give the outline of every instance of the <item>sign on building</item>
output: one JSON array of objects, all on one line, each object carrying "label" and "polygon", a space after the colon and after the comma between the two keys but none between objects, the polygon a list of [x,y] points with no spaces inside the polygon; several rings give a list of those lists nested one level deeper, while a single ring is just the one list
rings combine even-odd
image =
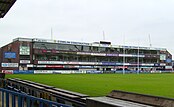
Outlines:
[{"label": "sign on building", "polygon": [[4,67],[18,67],[18,63],[1,63],[1,66]]},{"label": "sign on building", "polygon": [[14,52],[5,52],[4,54],[4,58],[16,58],[16,53]]},{"label": "sign on building", "polygon": [[30,62],[30,60],[20,60],[20,63],[25,64],[31,63]]},{"label": "sign on building", "polygon": [[13,70],[2,70],[2,73],[9,74],[13,74]]}]

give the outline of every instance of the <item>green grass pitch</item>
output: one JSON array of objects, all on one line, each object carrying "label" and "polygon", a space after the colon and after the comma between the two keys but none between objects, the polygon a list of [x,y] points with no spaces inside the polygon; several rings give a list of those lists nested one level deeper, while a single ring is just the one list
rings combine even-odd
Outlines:
[{"label": "green grass pitch", "polygon": [[124,74],[126,75],[120,74],[26,74],[28,75],[20,74],[16,74],[12,75],[6,75],[6,78],[19,78],[32,81],[41,83],[53,86],[64,89],[73,91],[78,92],[92,96],[104,96],[108,94],[111,90],[120,90],[132,92],[147,94],[152,95],[174,98],[174,74]]}]

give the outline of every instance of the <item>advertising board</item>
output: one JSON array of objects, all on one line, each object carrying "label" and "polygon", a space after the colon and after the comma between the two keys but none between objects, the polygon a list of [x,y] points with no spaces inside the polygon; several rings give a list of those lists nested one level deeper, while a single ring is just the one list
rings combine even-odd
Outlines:
[{"label": "advertising board", "polygon": [[13,74],[34,74],[34,70],[15,70],[14,69]]},{"label": "advertising board", "polygon": [[53,73],[55,73],[66,74],[70,74],[75,72],[72,70],[63,70],[57,71],[59,70],[55,71],[57,70],[53,71]]},{"label": "advertising board", "polygon": [[139,55],[127,54],[119,54],[119,56],[126,57],[145,57],[145,55]]},{"label": "advertising board", "polygon": [[84,71],[82,71],[78,70],[80,71],[75,71],[73,72],[78,74],[79,72],[79,74],[82,73],[87,73]]},{"label": "advertising board", "polygon": [[165,66],[165,69],[173,69],[172,66]]},{"label": "advertising board", "polygon": [[46,65],[47,68],[63,68],[63,65]]},{"label": "advertising board", "polygon": [[79,66],[79,68],[93,68],[93,66]]},{"label": "advertising board", "polygon": [[154,63],[154,67],[155,66],[157,67],[161,65],[158,63]]},{"label": "advertising board", "polygon": [[49,74],[53,73],[53,70],[34,70],[34,74]]},{"label": "advertising board", "polygon": [[16,53],[14,52],[5,52],[4,54],[4,58],[16,58]]},{"label": "advertising board", "polygon": [[130,65],[130,63],[122,63],[125,65]]},{"label": "advertising board", "polygon": [[46,65],[38,65],[36,66],[41,68],[43,67],[46,67]]},{"label": "advertising board", "polygon": [[2,73],[9,74],[13,74],[13,70],[2,70]]},{"label": "advertising board", "polygon": [[38,64],[66,64],[62,61],[38,61]]},{"label": "advertising board", "polygon": [[65,62],[61,61],[38,61],[38,64],[69,64],[74,65],[78,64],[87,65],[97,65],[102,63],[96,62],[75,62],[63,61]]},{"label": "advertising board", "polygon": [[116,63],[112,62],[102,62],[102,65],[116,65]]},{"label": "advertising board", "polygon": [[74,64],[79,64],[79,62],[71,62],[67,61],[63,63],[67,64],[71,64],[76,65]]},{"label": "advertising board", "polygon": [[147,63],[143,63],[140,65],[145,66],[154,66],[154,64],[153,63],[149,64],[151,63],[147,64],[149,63],[145,64]]},{"label": "advertising board", "polygon": [[119,56],[119,54],[106,54],[106,56]]},{"label": "advertising board", "polygon": [[164,63],[160,63],[160,66],[166,66],[166,64]]},{"label": "advertising board", "polygon": [[77,54],[84,55],[91,55],[91,53],[87,52],[77,52]]},{"label": "advertising board", "polygon": [[30,60],[20,60],[20,63],[25,64],[29,64],[30,62]]},{"label": "advertising board", "polygon": [[89,74],[102,74],[104,72],[97,70],[87,70],[86,73]]},{"label": "advertising board", "polygon": [[54,40],[42,39],[34,38],[33,41],[41,42],[45,42],[56,43],[64,44],[68,44],[81,45],[87,45],[88,47],[89,43],[79,42],[68,41],[58,40]]},{"label": "advertising board", "polygon": [[116,63],[116,65],[123,65],[123,63]]},{"label": "advertising board", "polygon": [[79,62],[79,64],[84,65],[94,65],[94,62]]},{"label": "advertising board", "polygon": [[86,73],[86,71],[72,70],[34,70],[34,74],[53,74],[51,73],[56,74],[66,74],[79,73]]},{"label": "advertising board", "polygon": [[27,67],[33,67],[35,65],[31,64],[27,64]]},{"label": "advertising board", "polygon": [[96,56],[106,56],[106,54],[102,53],[91,53],[91,55]]},{"label": "advertising board", "polygon": [[77,52],[77,54],[83,55],[87,55],[100,56],[106,56],[106,54],[104,53],[95,53],[83,52]]},{"label": "advertising board", "polygon": [[168,63],[171,63],[172,61],[172,59],[168,59],[170,58],[166,59],[167,64]]},{"label": "advertising board", "polygon": [[18,67],[18,63],[1,63],[1,67]]},{"label": "advertising board", "polygon": [[63,68],[79,68],[79,66],[68,65],[64,65]]}]

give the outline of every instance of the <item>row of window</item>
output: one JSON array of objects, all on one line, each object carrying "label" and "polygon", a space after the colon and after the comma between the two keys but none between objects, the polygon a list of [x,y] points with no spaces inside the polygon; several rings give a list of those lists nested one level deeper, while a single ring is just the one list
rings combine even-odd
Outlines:
[{"label": "row of window", "polygon": [[[61,44],[45,43],[34,43],[33,47],[36,49],[43,49],[50,50],[48,49],[52,50],[51,49],[57,50],[72,51],[77,51],[92,52],[99,52],[114,53],[124,53],[137,54],[138,52],[138,50],[136,49],[125,49],[125,50],[122,48],[114,48],[104,47],[88,46],[77,45]],[[160,52],[156,50],[139,50],[139,53],[142,54],[160,54]]]},{"label": "row of window", "polygon": [[[75,61],[79,62],[77,61],[82,62],[121,62],[119,63],[123,62],[123,58],[119,57],[107,57],[101,56],[103,57],[99,56],[98,57],[90,56],[81,56],[65,55],[59,55],[55,56],[51,55],[36,55],[35,58],[35,60],[45,60],[60,61],[73,61],[77,62]],[[159,63],[159,59],[155,59],[149,58],[150,59],[144,58],[139,58],[139,62],[142,63]],[[125,60],[125,62],[130,63],[136,63],[138,60],[138,58],[134,57],[135,58],[130,58],[126,57]]]}]

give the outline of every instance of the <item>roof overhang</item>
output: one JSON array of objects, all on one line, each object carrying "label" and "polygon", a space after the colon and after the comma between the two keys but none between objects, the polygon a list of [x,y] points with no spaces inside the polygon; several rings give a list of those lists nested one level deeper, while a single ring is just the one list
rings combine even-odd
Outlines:
[{"label": "roof overhang", "polygon": [[17,0],[0,0],[0,18],[3,18],[13,5],[16,1]]}]

